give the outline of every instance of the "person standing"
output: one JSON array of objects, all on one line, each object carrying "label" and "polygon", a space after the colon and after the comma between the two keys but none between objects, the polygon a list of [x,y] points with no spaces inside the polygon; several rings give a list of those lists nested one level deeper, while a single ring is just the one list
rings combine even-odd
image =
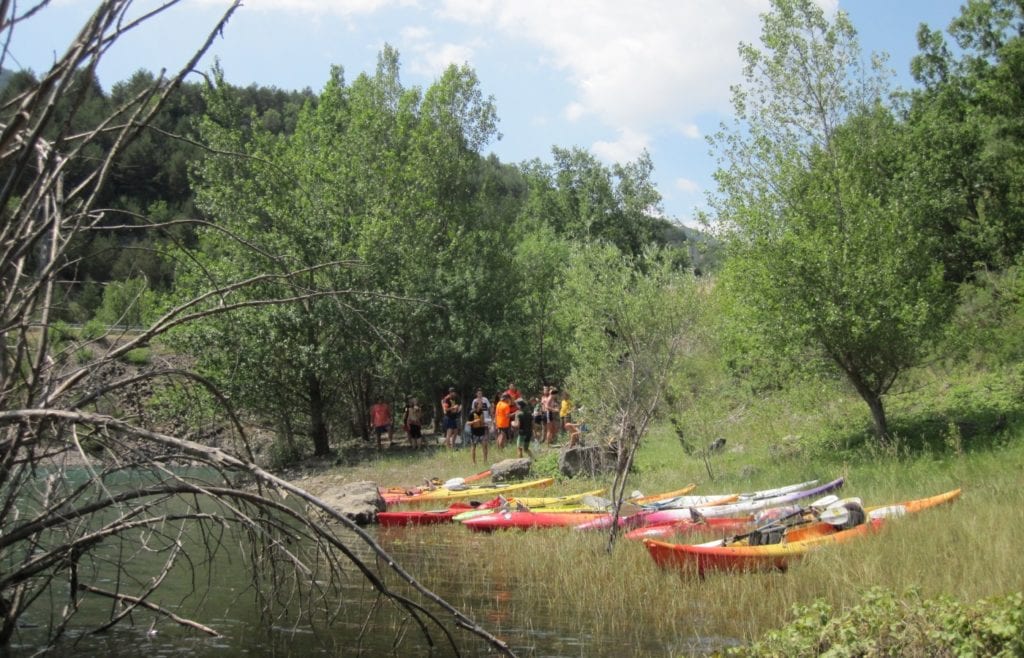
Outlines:
[{"label": "person standing", "polygon": [[415,449],[423,448],[422,431],[422,410],[416,397],[410,397],[405,407],[403,419],[403,425],[408,435],[411,447]]},{"label": "person standing", "polygon": [[545,407],[545,443],[552,446],[559,429],[559,413],[560,409],[559,392],[556,387],[550,387]]},{"label": "person standing", "polygon": [[509,401],[511,405],[515,405],[516,401],[522,398],[521,392],[517,389],[514,381],[510,381],[507,388],[504,392],[509,395]]},{"label": "person standing", "polygon": [[485,463],[488,458],[488,447],[489,441],[487,435],[487,426],[482,402],[478,400],[474,400],[472,409],[469,414],[470,438],[472,462],[476,465],[476,448],[478,444],[482,444],[482,455]]},{"label": "person standing", "polygon": [[486,432],[485,432],[489,439],[490,435],[493,431],[493,419],[491,413],[491,405],[488,398],[485,396],[482,388],[477,388],[474,399],[470,402],[470,408],[474,407],[478,401],[481,405],[483,413]]},{"label": "person standing", "polygon": [[378,397],[376,403],[371,406],[369,410],[371,429],[375,432],[378,450],[382,449],[382,441],[381,437],[386,434],[390,448],[392,442],[391,433],[391,415],[390,406],[384,401],[382,397]]},{"label": "person standing", "polygon": [[559,410],[559,428],[567,432],[569,431],[567,424],[572,423],[573,404],[567,390],[561,393],[561,400]]},{"label": "person standing", "polygon": [[516,408],[511,425],[518,433],[516,440],[517,452],[517,457],[522,458],[525,453],[532,460],[534,457],[530,449],[530,444],[532,440],[533,430],[533,424],[532,411],[528,409],[526,401],[521,398],[515,401]]},{"label": "person standing", "polygon": [[459,432],[459,422],[461,415],[461,408],[460,399],[454,387],[450,387],[448,392],[441,400],[442,413],[443,413],[442,425],[444,433],[446,446],[450,449],[454,449],[455,445],[455,439]]},{"label": "person standing", "polygon": [[503,449],[506,444],[511,441],[511,418],[513,411],[510,396],[506,393],[502,393],[495,409],[496,442],[499,449]]}]

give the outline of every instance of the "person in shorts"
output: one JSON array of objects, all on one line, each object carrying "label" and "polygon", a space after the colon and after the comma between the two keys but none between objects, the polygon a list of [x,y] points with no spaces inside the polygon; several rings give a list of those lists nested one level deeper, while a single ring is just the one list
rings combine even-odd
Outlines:
[{"label": "person in shorts", "polygon": [[515,410],[508,393],[502,393],[500,399],[495,408],[496,443],[499,448],[503,449],[506,444],[511,442],[513,436],[511,430],[511,417]]},{"label": "person in shorts", "polygon": [[446,446],[450,449],[454,449],[455,445],[455,439],[459,432],[459,422],[461,415],[461,406],[460,399],[454,387],[450,387],[448,393],[441,399],[441,405],[443,414],[442,425],[444,433]]},{"label": "person in shorts", "polygon": [[476,453],[476,446],[482,444],[482,456],[485,463],[488,458],[488,447],[489,441],[487,435],[487,426],[486,419],[482,403],[479,401],[474,401],[472,409],[469,414],[470,437],[471,453],[473,463],[477,464]]},{"label": "person in shorts", "polygon": [[410,397],[404,410],[403,425],[408,435],[411,447],[415,449],[423,448],[422,429],[422,410],[416,397]]},{"label": "person in shorts", "polygon": [[391,414],[389,405],[379,396],[377,402],[371,406],[369,411],[371,427],[376,436],[377,446],[378,450],[382,447],[382,436],[386,434],[390,446],[392,440],[391,435]]},{"label": "person in shorts", "polygon": [[524,453],[531,459],[535,458],[530,450],[530,444],[532,440],[533,426],[533,420],[532,411],[528,409],[526,401],[520,398],[515,402],[516,408],[511,425],[518,433],[516,440],[517,452],[517,457],[522,458]]}]

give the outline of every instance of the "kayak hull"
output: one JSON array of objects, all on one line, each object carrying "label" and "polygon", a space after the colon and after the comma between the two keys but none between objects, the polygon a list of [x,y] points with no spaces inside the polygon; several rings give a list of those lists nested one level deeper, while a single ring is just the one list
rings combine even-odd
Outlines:
[{"label": "kayak hull", "polygon": [[591,512],[585,511],[571,512],[503,511],[474,517],[463,521],[463,525],[475,531],[482,532],[492,532],[497,530],[518,529],[522,530],[539,528],[572,527],[588,519],[604,515],[604,512]]},{"label": "kayak hull", "polygon": [[554,478],[545,478],[531,481],[505,484],[483,485],[465,485],[459,488],[451,489],[440,487],[436,489],[413,494],[387,495],[383,496],[387,504],[413,503],[491,497],[534,488],[540,488],[549,486],[554,483]]},{"label": "kayak hull", "polygon": [[725,546],[719,541],[706,544],[675,544],[648,538],[642,541],[657,565],[664,569],[674,569],[703,575],[708,571],[758,571],[775,569],[785,570],[790,562],[824,546],[850,541],[874,531],[884,522],[880,518],[845,530],[839,530],[825,523],[815,523],[813,528],[802,528],[799,538],[782,543],[758,546]]},{"label": "kayak hull", "polygon": [[890,519],[928,509],[957,499],[961,493],[960,488],[938,495],[891,505],[866,508],[868,521],[849,529],[841,529],[827,523],[817,522],[792,528],[785,535],[781,543],[751,546],[742,541],[727,545],[724,539],[700,544],[675,544],[648,537],[642,541],[654,560],[660,567],[701,575],[710,570],[744,571],[787,568],[790,562],[820,548],[862,537],[875,531]]}]

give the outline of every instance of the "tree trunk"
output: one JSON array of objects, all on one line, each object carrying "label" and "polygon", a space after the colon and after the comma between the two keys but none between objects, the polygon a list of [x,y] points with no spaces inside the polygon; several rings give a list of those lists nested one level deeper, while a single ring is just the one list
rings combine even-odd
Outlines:
[{"label": "tree trunk", "polygon": [[325,456],[329,454],[330,450],[324,412],[325,406],[320,379],[311,374],[307,381],[309,397],[310,429],[310,437],[313,443],[315,456]]},{"label": "tree trunk", "polygon": [[881,396],[875,395],[863,396],[871,411],[874,430],[877,439],[881,441],[885,440],[889,438],[889,433],[886,415]]}]

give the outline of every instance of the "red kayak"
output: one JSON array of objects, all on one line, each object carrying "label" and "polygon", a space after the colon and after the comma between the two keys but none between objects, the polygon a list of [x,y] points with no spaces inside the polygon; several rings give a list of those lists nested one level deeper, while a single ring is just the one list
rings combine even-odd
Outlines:
[{"label": "red kayak", "polygon": [[483,502],[469,501],[460,501],[452,503],[448,508],[441,510],[418,510],[379,512],[376,517],[378,523],[382,526],[392,527],[396,526],[427,525],[439,524],[451,522],[454,516],[473,509],[496,508],[502,505],[505,501],[500,497]]},{"label": "red kayak", "polygon": [[463,521],[464,525],[475,531],[488,532],[503,529],[517,529],[564,527],[572,527],[591,519],[608,515],[604,512],[581,511],[577,512],[548,512],[516,511],[500,511],[495,513],[479,516]]}]

